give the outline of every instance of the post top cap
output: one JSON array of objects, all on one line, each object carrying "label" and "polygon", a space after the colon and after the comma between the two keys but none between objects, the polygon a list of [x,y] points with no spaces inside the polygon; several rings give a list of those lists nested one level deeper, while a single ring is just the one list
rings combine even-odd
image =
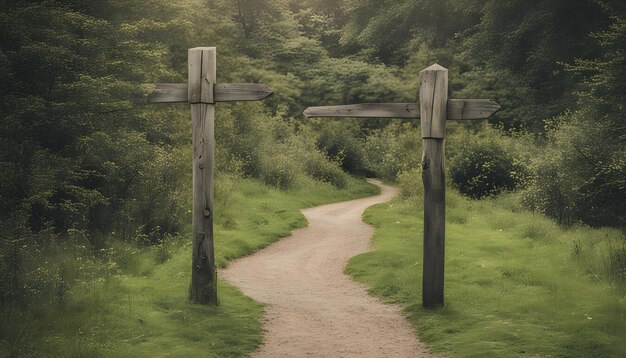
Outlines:
[{"label": "post top cap", "polygon": [[440,65],[436,63],[432,65],[421,71],[419,72],[430,71],[447,71],[447,69]]}]

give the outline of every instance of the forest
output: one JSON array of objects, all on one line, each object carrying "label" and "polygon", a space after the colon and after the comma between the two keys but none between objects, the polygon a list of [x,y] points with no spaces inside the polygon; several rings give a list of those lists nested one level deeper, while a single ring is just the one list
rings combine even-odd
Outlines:
[{"label": "forest", "polygon": [[[307,224],[297,209],[376,193],[362,178],[376,177],[401,188],[396,207],[369,210],[364,218],[383,232],[386,214],[395,223],[395,214],[419,216],[422,194],[419,119],[306,119],[301,112],[310,106],[376,102],[417,102],[420,71],[435,62],[449,69],[449,98],[491,98],[503,107],[487,121],[448,122],[446,165],[453,225],[473,224],[463,210],[481,218],[511,209],[511,219],[535,224],[519,237],[556,242],[547,252],[565,256],[574,269],[572,289],[597,286],[605,306],[597,307],[607,321],[594,317],[595,333],[583,334],[578,323],[567,326],[563,337],[534,346],[531,338],[521,346],[530,356],[622,356],[626,351],[623,339],[626,329],[626,3],[620,0],[188,0],[0,1],[0,356],[205,356],[246,356],[261,343],[260,306],[222,281],[219,307],[197,307],[185,301],[190,272],[191,130],[188,104],[145,104],[132,101],[133,94],[151,92],[151,83],[187,82],[187,48],[217,46],[217,82],[265,83],[275,92],[263,102],[217,104],[215,178],[217,265],[224,268],[230,260],[253,252]],[[372,287],[372,292],[394,302],[411,303],[414,291],[390,291],[382,275],[368,278],[366,267],[377,260],[366,257],[353,260],[346,271]],[[434,332],[420,336],[438,352],[465,356],[452,337]],[[519,356],[521,351],[479,346],[472,356]],[[409,314],[435,320],[432,313],[416,312]]]}]

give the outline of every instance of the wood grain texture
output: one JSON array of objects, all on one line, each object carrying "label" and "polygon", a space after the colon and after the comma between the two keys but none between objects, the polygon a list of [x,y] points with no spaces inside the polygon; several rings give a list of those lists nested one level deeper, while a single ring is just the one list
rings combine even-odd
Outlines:
[{"label": "wood grain texture", "polygon": [[263,84],[249,83],[229,83],[219,84],[219,83],[215,85],[215,101],[218,102],[245,101],[256,101],[261,100],[271,95],[273,92],[269,87]]},{"label": "wood grain texture", "polygon": [[188,50],[188,84],[187,82],[188,90],[188,103],[200,103],[201,99],[202,69],[202,51],[197,48],[193,48]]},{"label": "wood grain texture", "polygon": [[[341,117],[364,118],[420,118],[420,106],[416,103],[367,103],[362,104],[310,107],[304,111],[304,115],[309,118],[316,117]],[[494,101],[489,99],[449,99],[447,102],[447,120],[463,120],[486,119],[492,115],[500,109],[500,105]]]},{"label": "wood grain texture", "polygon": [[[267,97],[273,93],[271,89],[264,84],[228,83],[218,84],[214,85],[214,96],[215,102],[248,101],[252,101],[261,100]],[[177,83],[157,83],[153,92],[146,96],[140,95],[134,96],[134,101],[141,103],[165,103],[188,102],[188,85]]]},{"label": "wood grain texture", "polygon": [[445,140],[447,107],[448,73],[446,69],[435,64],[420,72],[420,105],[421,129],[423,141],[422,168],[422,176],[424,188],[424,241],[422,305],[427,308],[443,306],[444,301],[443,291],[444,287],[444,256],[445,234],[445,169],[444,165],[445,151]]},{"label": "wood grain texture", "polygon": [[422,303],[425,308],[432,308],[442,306],[444,302],[444,258],[445,236],[445,168],[444,164],[445,148],[445,139],[423,138],[422,175],[424,187],[424,240]]},{"label": "wood grain texture", "polygon": [[188,50],[188,99],[189,103],[214,103],[214,86],[216,82],[216,47],[199,47]]},{"label": "wood grain texture", "polygon": [[419,118],[419,107],[417,103],[366,103],[364,104],[343,105],[333,106],[309,107],[304,112],[305,117],[345,117],[368,118]]},{"label": "wood grain texture", "polygon": [[213,227],[213,190],[214,168],[214,132],[215,110],[213,89],[215,82],[216,71],[215,48],[196,48],[189,50],[189,71],[188,92],[191,105],[192,129],[192,166],[192,189],[193,193],[192,216],[192,274],[189,295],[190,300],[195,303],[217,305],[217,281],[214,256]]},{"label": "wood grain texture", "polygon": [[202,72],[201,87],[201,103],[215,103],[214,96],[214,87],[217,81],[216,78],[216,47],[205,47],[203,48],[199,48],[202,52],[202,67],[201,74]]},{"label": "wood grain texture", "polygon": [[488,118],[497,112],[502,107],[497,103],[490,99],[448,99],[447,104],[447,120],[471,120],[484,119]]},{"label": "wood grain texture", "polygon": [[192,208],[192,231],[193,235],[192,256],[192,276],[189,294],[191,302],[206,304],[217,304],[217,293],[213,235],[213,189],[214,167],[214,129],[215,105],[211,104],[198,103],[191,105],[192,119],[192,131],[193,135],[192,146],[193,159],[192,180],[193,199]]},{"label": "wood grain texture", "polygon": [[420,72],[420,87],[419,94],[421,130],[422,138],[445,138],[445,125],[447,110],[448,70],[437,64],[434,64]]}]

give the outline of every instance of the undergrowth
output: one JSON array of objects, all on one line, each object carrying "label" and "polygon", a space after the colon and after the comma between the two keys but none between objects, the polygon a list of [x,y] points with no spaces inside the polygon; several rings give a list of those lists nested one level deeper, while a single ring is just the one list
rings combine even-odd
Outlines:
[{"label": "undergrowth", "polygon": [[[29,301],[13,297],[13,301],[3,303],[0,310],[0,357],[30,356],[95,357],[233,357],[246,356],[261,343],[261,306],[221,280],[218,284],[220,306],[213,307],[190,304],[186,298],[190,277],[191,241],[187,232],[163,238],[157,245],[145,246],[139,233],[135,240],[126,242],[109,238],[98,240],[105,248],[93,249],[84,233],[75,233],[67,238],[59,238],[32,255],[43,260],[37,264],[27,260],[15,263],[21,282],[26,282],[30,291],[25,294]],[[288,234],[307,223],[299,208],[377,194],[377,188],[360,180],[349,178],[345,189],[338,189],[327,183],[311,181],[297,189],[283,191],[271,188],[251,179],[221,177],[216,180],[215,221],[216,262],[220,268],[226,266],[229,260],[249,254]],[[34,272],[25,274],[26,265],[36,268]]]}]

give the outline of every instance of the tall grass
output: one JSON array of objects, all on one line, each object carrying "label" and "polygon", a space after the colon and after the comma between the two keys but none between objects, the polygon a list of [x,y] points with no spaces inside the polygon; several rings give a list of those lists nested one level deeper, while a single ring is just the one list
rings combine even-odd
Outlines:
[{"label": "tall grass", "polygon": [[[105,237],[105,249],[92,250],[83,234],[77,232],[63,243],[50,244],[40,265],[31,265],[42,279],[27,281],[38,283],[41,290],[36,300],[14,304],[3,303],[0,307],[0,356],[119,357],[234,357],[245,356],[261,343],[261,319],[262,307],[222,281],[218,281],[220,306],[216,307],[188,304],[187,293],[190,277],[191,240],[185,231],[176,237],[165,237],[156,245],[142,246],[142,234],[139,230],[136,240],[126,242]],[[338,189],[333,185],[311,179],[296,189],[281,191],[267,186],[255,180],[229,175],[216,178],[215,222],[216,260],[220,268],[226,266],[229,260],[251,253],[288,234],[295,228],[306,225],[306,221],[298,208],[376,194],[377,188],[360,180],[348,178],[344,189]]]},{"label": "tall grass", "polygon": [[421,338],[434,350],[455,356],[470,357],[545,356],[581,357],[596,356],[617,357],[626,355],[626,283],[623,274],[624,233],[616,230],[581,227],[563,229],[544,217],[524,211],[518,205],[519,200],[511,195],[480,201],[471,201],[450,190],[447,199],[447,218],[445,307],[438,310],[424,310],[421,306],[422,239],[423,233],[421,199],[399,200],[369,208],[364,215],[365,220],[376,227],[375,251],[354,257],[345,270],[358,280],[369,285],[371,292],[387,301],[401,303]]}]

